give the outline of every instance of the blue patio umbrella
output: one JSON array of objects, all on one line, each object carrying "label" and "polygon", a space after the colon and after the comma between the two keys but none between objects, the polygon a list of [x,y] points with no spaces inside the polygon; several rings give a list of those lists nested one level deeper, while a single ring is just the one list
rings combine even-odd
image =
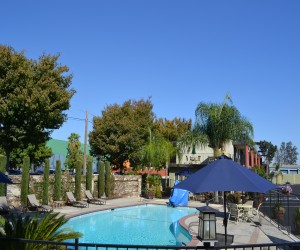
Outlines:
[{"label": "blue patio umbrella", "polygon": [[224,222],[223,222],[225,229],[225,245],[226,243],[227,232],[226,203],[226,198],[225,191],[237,191],[252,192],[265,193],[272,189],[276,189],[280,188],[280,187],[263,178],[254,172],[246,168],[235,162],[230,158],[224,155],[222,155],[213,162],[201,169],[196,172],[183,181],[173,187],[175,188],[184,189],[194,193],[211,192],[220,191],[224,191]]},{"label": "blue patio umbrella", "polygon": [[3,183],[12,184],[13,182],[8,176],[1,172],[0,173],[0,183]]}]

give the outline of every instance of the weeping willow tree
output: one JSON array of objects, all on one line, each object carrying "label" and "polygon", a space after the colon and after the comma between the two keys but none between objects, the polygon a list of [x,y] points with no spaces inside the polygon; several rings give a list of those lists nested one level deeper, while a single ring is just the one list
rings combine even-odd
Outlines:
[{"label": "weeping willow tree", "polygon": [[149,128],[149,136],[148,143],[142,148],[141,152],[143,161],[142,162],[143,165],[148,167],[152,167],[158,170],[168,166],[171,156],[175,154],[176,150],[176,149],[171,142],[161,137],[159,137],[153,136],[151,131]]},{"label": "weeping willow tree", "polygon": [[171,157],[176,154],[176,147],[169,141],[162,137],[152,136],[152,132],[149,128],[149,137],[148,144],[147,144],[141,149],[142,159],[143,168],[145,165],[148,169],[153,167],[154,169],[159,170],[165,168],[168,173],[168,168]]}]

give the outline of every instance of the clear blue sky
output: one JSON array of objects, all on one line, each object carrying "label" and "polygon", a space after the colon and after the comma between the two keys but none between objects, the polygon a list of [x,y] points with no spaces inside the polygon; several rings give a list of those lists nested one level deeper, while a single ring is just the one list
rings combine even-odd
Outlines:
[{"label": "clear blue sky", "polygon": [[[228,91],[234,104],[242,114],[252,122],[255,131],[254,140],[267,140],[278,146],[283,142],[292,141],[300,154],[300,139],[299,135],[300,123],[300,86],[300,0],[253,0],[249,1],[233,0],[180,0],[120,0],[66,1],[11,0],[1,3],[0,28],[0,43],[13,46],[18,51],[25,50],[27,57],[36,59],[44,52],[52,54],[61,53],[60,62],[68,66],[74,76],[72,86],[77,92],[72,101],[68,115],[82,120],[69,119],[61,128],[53,133],[52,138],[66,140],[72,132],[79,134],[83,143],[85,110],[89,112],[91,121],[93,115],[98,116],[106,106],[116,103],[120,104],[129,99],[146,99],[151,96],[156,116],[171,119],[176,117],[194,119],[194,113],[197,105],[200,101],[221,103]],[[89,130],[93,129],[90,122]]]}]

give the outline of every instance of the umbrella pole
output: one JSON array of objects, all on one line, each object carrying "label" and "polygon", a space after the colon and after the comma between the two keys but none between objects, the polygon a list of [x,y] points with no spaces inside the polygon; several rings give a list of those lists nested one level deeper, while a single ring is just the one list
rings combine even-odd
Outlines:
[{"label": "umbrella pole", "polygon": [[227,219],[226,204],[226,193],[224,190],[224,218],[223,223],[225,230],[225,247],[227,244]]}]

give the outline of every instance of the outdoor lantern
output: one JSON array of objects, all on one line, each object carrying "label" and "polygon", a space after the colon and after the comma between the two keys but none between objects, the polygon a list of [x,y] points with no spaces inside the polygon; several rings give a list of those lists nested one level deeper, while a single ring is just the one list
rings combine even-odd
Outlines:
[{"label": "outdoor lantern", "polygon": [[216,211],[219,211],[208,206],[203,206],[205,207],[200,207],[196,209],[199,210],[199,222],[198,233],[198,237],[204,244],[205,245],[210,245],[210,243],[213,243],[217,241],[216,228]]}]

